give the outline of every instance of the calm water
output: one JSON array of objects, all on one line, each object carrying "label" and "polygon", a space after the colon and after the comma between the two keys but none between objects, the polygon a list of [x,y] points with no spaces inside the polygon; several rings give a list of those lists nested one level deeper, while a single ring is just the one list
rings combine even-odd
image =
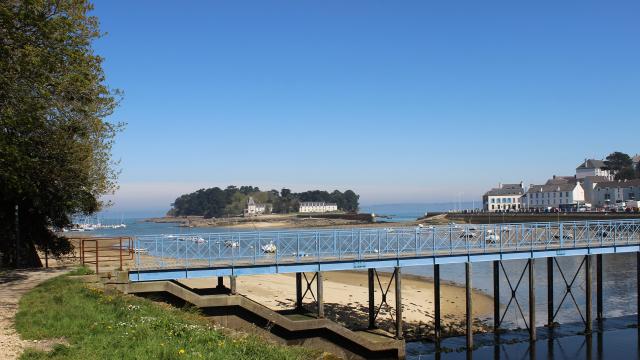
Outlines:
[{"label": "calm water", "polygon": [[[618,324],[618,329],[607,330],[601,335],[593,335],[593,339],[583,336],[570,336],[581,332],[583,324],[561,326],[564,331],[563,336],[552,341],[538,341],[532,356],[525,334],[513,333],[513,341],[522,341],[517,344],[481,347],[472,353],[474,359],[522,359],[526,358],[547,359],[582,359],[586,358],[603,359],[612,358],[625,359],[638,359],[638,335],[636,329],[623,329],[634,321]],[[636,279],[636,254],[604,255],[604,274],[605,318],[620,318],[637,312]],[[105,229],[90,233],[97,236],[160,234],[192,234],[236,230],[221,228],[185,228],[172,224],[145,223],[140,219],[125,219],[126,229]],[[576,274],[583,258],[578,257],[560,257],[558,262],[568,282],[574,278],[573,295],[584,316],[585,293],[585,274],[584,267]],[[546,259],[535,261],[537,326],[543,326],[547,318],[547,280]],[[491,295],[493,290],[492,263],[473,263],[472,287]],[[561,324],[579,323],[581,319],[572,298],[568,295],[558,312],[556,319]],[[464,285],[464,264],[441,265],[442,280]],[[505,315],[503,326],[511,329],[524,328],[525,324],[515,303],[512,303]],[[411,343],[407,347],[412,359],[434,359],[432,344]],[[514,289],[525,266],[525,261],[503,261],[504,266]],[[525,273],[516,294],[523,313],[528,316],[528,301],[527,274]],[[556,266],[554,280],[554,299],[557,308],[565,293],[566,285]],[[501,271],[501,305],[504,312],[512,291]],[[432,266],[403,268],[403,273],[431,277],[433,273]],[[424,213],[401,212],[387,207],[387,213],[412,220]],[[467,358],[467,353],[441,353],[441,359],[458,359]],[[593,308],[595,313],[595,271],[595,258],[592,262]],[[452,339],[452,348],[464,347],[464,339]],[[493,315],[487,314],[482,317],[489,325]],[[119,223],[119,219],[110,222]],[[103,223],[111,223],[106,219]]]},{"label": "calm water", "polygon": [[586,359],[613,359],[617,360],[636,359],[640,358],[638,346],[640,335],[638,329],[622,329],[595,333],[588,336],[572,336],[541,340],[537,341],[532,347],[528,341],[514,344],[506,344],[480,347],[471,353],[461,352],[453,352],[427,355],[409,354],[407,358],[411,360],[423,360],[432,359],[453,360],[472,359],[476,360],[501,359],[507,360],[526,359],[546,359],[563,360]]}]

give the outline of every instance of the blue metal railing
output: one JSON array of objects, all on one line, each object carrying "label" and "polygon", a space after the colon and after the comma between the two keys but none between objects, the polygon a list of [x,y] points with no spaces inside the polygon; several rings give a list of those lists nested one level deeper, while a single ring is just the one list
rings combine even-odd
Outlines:
[{"label": "blue metal railing", "polygon": [[377,259],[397,259],[411,257],[432,257],[458,255],[508,253],[539,250],[563,250],[567,249],[635,245],[640,244],[640,220],[585,221],[573,222],[453,225],[392,228],[324,229],[252,232],[238,232],[168,235],[145,235],[135,237],[136,269],[172,269],[222,266],[271,265],[298,263],[372,260]]}]

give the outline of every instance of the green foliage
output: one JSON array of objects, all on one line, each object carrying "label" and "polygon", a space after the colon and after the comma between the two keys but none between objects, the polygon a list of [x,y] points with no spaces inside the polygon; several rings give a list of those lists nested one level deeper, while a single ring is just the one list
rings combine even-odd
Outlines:
[{"label": "green foliage", "polygon": [[633,167],[633,161],[631,157],[627,154],[620,152],[614,152],[607,156],[604,162],[607,169],[615,173],[615,180],[629,180],[633,179],[637,177],[637,173]]},{"label": "green foliage", "polygon": [[21,243],[21,258],[28,260],[21,265],[38,265],[35,247],[46,248],[55,254],[70,252],[71,246],[63,239],[57,238],[47,229],[51,226],[60,227],[68,225],[72,214],[97,212],[101,207],[100,196],[116,189],[116,172],[109,156],[114,138],[122,125],[103,121],[116,107],[119,94],[106,87],[101,58],[94,53],[90,43],[100,36],[97,18],[88,15],[93,6],[86,0],[67,0],[53,1],[39,0],[17,1],[0,1],[0,263],[16,265],[14,244],[15,206],[19,208]]},{"label": "green foliage", "polygon": [[289,189],[262,191],[258,187],[248,186],[230,186],[223,190],[217,187],[206,189],[201,189],[193,193],[182,195],[175,200],[168,215],[175,216],[203,216],[207,218],[238,215],[242,214],[249,196],[253,197],[256,202],[266,204],[271,204],[273,213],[288,213],[297,211],[300,202],[312,201],[317,202],[329,202],[336,203],[339,209],[348,212],[357,212],[359,205],[359,195],[349,189],[343,193],[337,190],[331,192],[316,190],[297,193],[293,193]]},{"label": "green foliage", "polygon": [[90,275],[94,274],[94,271],[86,266],[87,265],[84,265],[80,266],[68,273],[68,275],[73,276]]},{"label": "green foliage", "polygon": [[317,357],[315,353],[299,347],[285,347],[272,344],[251,336],[235,336],[225,335],[204,318],[189,312],[158,305],[147,300],[118,294],[109,295],[98,289],[89,288],[78,281],[59,276],[42,284],[21,298],[15,326],[24,339],[44,339],[64,337],[69,342],[68,346],[58,345],[49,353],[31,350],[24,353],[20,359],[234,359],[309,359]]}]

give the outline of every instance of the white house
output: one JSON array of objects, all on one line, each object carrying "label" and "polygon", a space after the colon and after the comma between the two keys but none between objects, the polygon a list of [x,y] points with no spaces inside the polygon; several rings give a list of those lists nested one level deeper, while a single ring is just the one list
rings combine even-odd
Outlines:
[{"label": "white house", "polygon": [[556,177],[552,178],[545,185],[536,185],[532,184],[524,197],[524,207],[527,209],[544,209],[548,208],[571,209],[575,208],[580,204],[584,204],[585,200],[584,190],[577,178],[567,177]]},{"label": "white house", "polygon": [[593,176],[606,177],[610,180],[614,179],[611,173],[608,169],[607,171],[605,164],[603,160],[585,159],[576,169],[576,179],[582,179],[588,176]]},{"label": "white house", "polygon": [[499,184],[498,187],[492,189],[486,192],[483,196],[483,209],[488,212],[507,211],[518,211],[522,208],[521,199],[524,193],[523,183],[521,182],[518,184]]},{"label": "white house", "polygon": [[631,200],[640,200],[640,179],[636,179],[634,180],[627,180],[617,181],[601,182],[596,185],[594,189],[594,205],[597,207],[603,207],[614,206],[617,204]]},{"label": "white house", "polygon": [[246,207],[244,210],[244,216],[256,216],[265,213],[267,209],[267,205],[258,203],[257,204],[254,200],[250,195],[247,201]]},{"label": "white house", "polygon": [[594,194],[595,188],[599,183],[608,182],[612,181],[610,177],[600,176],[588,176],[583,179],[582,184],[584,190],[585,196],[585,202],[591,204],[595,204],[595,196]]},{"label": "white house", "polygon": [[300,202],[299,207],[299,213],[318,213],[333,212],[338,210],[337,203],[313,202]]}]

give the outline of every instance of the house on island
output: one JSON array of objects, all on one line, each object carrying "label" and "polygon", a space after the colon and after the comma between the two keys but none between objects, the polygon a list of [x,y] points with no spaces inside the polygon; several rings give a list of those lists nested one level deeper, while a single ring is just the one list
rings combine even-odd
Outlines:
[{"label": "house on island", "polygon": [[555,208],[563,210],[573,211],[577,210],[579,205],[584,205],[585,201],[585,192],[581,183],[576,176],[555,176],[543,185],[537,185],[531,184],[524,197],[524,209],[536,209],[541,210],[551,208]]},{"label": "house on island", "polygon": [[244,210],[243,216],[247,217],[248,216],[255,216],[263,214],[266,212],[269,205],[267,204],[256,203],[253,198],[254,197],[249,196],[246,206]]},{"label": "house on island", "polygon": [[523,183],[521,182],[518,184],[499,184],[498,187],[492,189],[486,192],[483,196],[483,209],[488,212],[509,211],[518,211],[522,208],[521,199],[524,193]]},{"label": "house on island", "polygon": [[299,213],[320,213],[333,212],[338,211],[337,203],[314,202],[300,202],[299,207]]},{"label": "house on island", "polygon": [[576,169],[576,179],[584,179],[585,177],[592,176],[605,177],[609,179],[609,180],[613,180],[613,176],[607,168],[603,160],[589,159],[585,159]]}]

